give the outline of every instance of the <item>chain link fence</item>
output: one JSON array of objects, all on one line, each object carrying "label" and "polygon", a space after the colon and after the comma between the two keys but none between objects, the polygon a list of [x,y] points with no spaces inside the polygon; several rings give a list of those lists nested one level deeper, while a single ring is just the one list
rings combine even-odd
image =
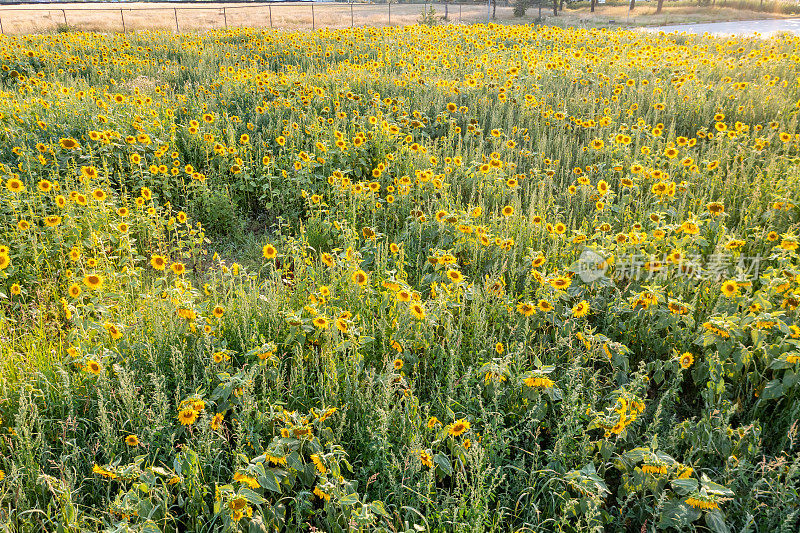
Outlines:
[{"label": "chain link fence", "polygon": [[490,11],[488,3],[460,3],[438,2],[413,3],[315,2],[233,3],[188,4],[140,2],[136,3],[70,4],[25,4],[0,6],[0,32],[8,34],[18,34],[63,31],[129,32],[139,30],[168,30],[179,32],[246,27],[269,28],[292,30],[398,25],[421,23],[468,23],[486,21],[493,14],[499,19],[512,19],[513,9],[507,1],[499,0],[495,14]]}]

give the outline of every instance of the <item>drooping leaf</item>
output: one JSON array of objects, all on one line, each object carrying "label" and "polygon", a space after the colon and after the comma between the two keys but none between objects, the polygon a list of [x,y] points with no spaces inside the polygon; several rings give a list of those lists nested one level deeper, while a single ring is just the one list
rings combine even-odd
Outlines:
[{"label": "drooping leaf", "polygon": [[682,496],[689,494],[697,490],[698,486],[698,481],[695,479],[687,478],[685,479],[677,479],[671,482],[672,486],[676,493]]},{"label": "drooping leaf", "polygon": [[448,457],[442,453],[438,453],[433,457],[433,461],[441,470],[444,474],[448,476],[452,476],[453,472],[451,463]]},{"label": "drooping leaf", "polygon": [[730,529],[725,520],[725,517],[719,509],[715,509],[706,513],[705,514],[705,522],[709,529],[715,533],[730,533]]}]

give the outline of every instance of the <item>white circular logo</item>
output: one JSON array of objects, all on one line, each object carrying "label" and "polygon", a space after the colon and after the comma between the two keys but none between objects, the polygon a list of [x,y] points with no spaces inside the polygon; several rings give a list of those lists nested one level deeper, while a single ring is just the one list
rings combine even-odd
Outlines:
[{"label": "white circular logo", "polygon": [[586,283],[590,283],[604,277],[608,267],[606,260],[598,253],[589,249],[584,249],[579,258],[577,264],[576,272],[581,279]]}]

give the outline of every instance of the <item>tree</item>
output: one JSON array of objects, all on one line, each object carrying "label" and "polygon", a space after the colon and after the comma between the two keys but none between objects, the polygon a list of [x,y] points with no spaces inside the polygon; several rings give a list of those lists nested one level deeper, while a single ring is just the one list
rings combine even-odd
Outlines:
[{"label": "tree", "polygon": [[554,16],[557,16],[558,14],[558,10],[559,0],[553,0]]},{"label": "tree", "polygon": [[663,5],[663,1],[665,0],[658,0],[657,8],[656,13],[657,14],[661,13]]},{"label": "tree", "polygon": [[590,5],[590,12],[595,12],[595,8],[596,0],[591,0]]},{"label": "tree", "polygon": [[515,0],[514,8],[513,13],[515,17],[523,17],[525,14],[528,7],[529,9],[532,0]]},{"label": "tree", "polygon": [[630,4],[629,9],[631,11],[633,11],[635,6],[635,0],[630,0]]}]

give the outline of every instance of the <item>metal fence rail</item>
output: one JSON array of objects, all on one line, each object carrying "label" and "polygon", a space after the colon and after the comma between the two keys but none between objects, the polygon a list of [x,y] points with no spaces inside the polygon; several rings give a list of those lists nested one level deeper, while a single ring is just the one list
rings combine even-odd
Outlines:
[{"label": "metal fence rail", "polygon": [[[20,5],[0,5],[0,33],[31,33],[50,30],[83,29],[125,33],[134,29],[172,29],[177,32],[201,29],[217,29],[248,26],[293,29],[341,28],[346,27],[395,25],[418,22],[431,7],[435,10],[435,20],[447,23],[473,22],[487,19],[487,3],[439,2],[432,1],[417,3],[394,3],[376,4],[363,2],[267,2],[242,4],[206,3],[189,5],[177,3],[129,6],[102,4],[97,6],[64,4]],[[510,7],[501,7],[499,11],[510,11]]]}]

